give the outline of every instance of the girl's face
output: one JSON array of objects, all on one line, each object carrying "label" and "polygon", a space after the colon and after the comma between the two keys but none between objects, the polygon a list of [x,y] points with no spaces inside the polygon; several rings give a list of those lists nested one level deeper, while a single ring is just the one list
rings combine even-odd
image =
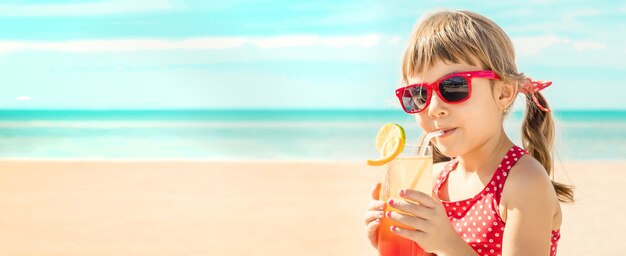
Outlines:
[{"label": "girl's face", "polygon": [[[427,133],[442,129],[447,132],[433,141],[438,149],[445,155],[451,157],[461,156],[484,144],[487,140],[496,136],[502,131],[502,108],[497,105],[489,80],[482,78],[472,78],[472,93],[469,99],[463,102],[450,104],[443,102],[436,93],[432,92],[430,104],[427,109],[414,115],[418,124]],[[431,83],[446,75],[459,72],[484,70],[481,66],[470,65],[464,62],[450,64],[442,62],[438,62],[430,68],[421,73],[409,78],[409,84],[424,83]]]}]

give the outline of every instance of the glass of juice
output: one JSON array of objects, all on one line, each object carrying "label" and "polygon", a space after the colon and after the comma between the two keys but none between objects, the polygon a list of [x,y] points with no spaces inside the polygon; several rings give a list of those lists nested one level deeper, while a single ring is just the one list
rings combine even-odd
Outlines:
[{"label": "glass of juice", "polygon": [[[386,165],[387,169],[380,191],[380,200],[387,202],[390,199],[397,199],[404,200],[399,195],[400,190],[405,189],[418,190],[431,196],[433,183],[432,174],[432,167],[433,163],[432,152],[432,148],[428,145],[422,150],[422,146],[412,145],[406,145],[402,153]],[[378,251],[381,256],[418,256],[425,255],[425,252],[414,242],[394,234],[390,230],[390,226],[396,226],[409,228],[399,223],[383,217],[378,230]],[[392,211],[404,213],[387,205],[384,211]],[[421,150],[424,154],[418,155]]]}]

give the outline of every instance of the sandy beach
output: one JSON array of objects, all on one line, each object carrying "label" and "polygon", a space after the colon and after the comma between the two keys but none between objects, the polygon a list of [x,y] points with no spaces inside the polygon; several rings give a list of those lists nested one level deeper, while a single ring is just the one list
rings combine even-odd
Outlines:
[{"label": "sandy beach", "polygon": [[[361,163],[315,162],[204,162],[180,161],[64,161],[0,160],[0,255],[273,255],[377,255],[366,239],[362,217],[370,197],[370,186],[381,177],[381,169],[367,166]],[[626,209],[626,161],[598,161],[594,162],[568,162],[557,166],[557,179],[577,186],[577,203],[563,205],[564,219],[558,255],[617,255],[626,251],[623,232],[626,228],[623,213]]]}]

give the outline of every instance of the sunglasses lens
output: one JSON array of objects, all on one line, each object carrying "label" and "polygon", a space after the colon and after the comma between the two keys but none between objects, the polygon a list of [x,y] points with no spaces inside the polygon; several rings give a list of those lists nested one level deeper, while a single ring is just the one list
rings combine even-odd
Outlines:
[{"label": "sunglasses lens", "polygon": [[443,81],[439,84],[439,91],[441,92],[441,96],[448,102],[453,102],[460,101],[466,99],[469,95],[469,87],[467,79],[464,77],[459,76],[457,77],[452,77],[447,79]]},{"label": "sunglasses lens", "polygon": [[418,86],[416,87],[408,88],[404,90],[402,97],[402,102],[406,110],[413,113],[421,111],[425,106],[427,102],[428,96],[427,88],[422,86]]}]

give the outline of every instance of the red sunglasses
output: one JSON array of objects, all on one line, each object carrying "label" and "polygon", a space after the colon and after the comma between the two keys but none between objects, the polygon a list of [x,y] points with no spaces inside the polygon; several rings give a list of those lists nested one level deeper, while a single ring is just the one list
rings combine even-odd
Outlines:
[{"label": "red sunglasses", "polygon": [[411,114],[418,113],[426,109],[429,105],[432,95],[434,90],[445,103],[460,103],[466,101],[471,96],[471,84],[472,78],[483,78],[496,80],[501,78],[496,73],[490,70],[477,71],[463,72],[450,74],[443,77],[433,83],[423,83],[410,85],[400,88],[395,91],[403,109],[407,113]]}]

